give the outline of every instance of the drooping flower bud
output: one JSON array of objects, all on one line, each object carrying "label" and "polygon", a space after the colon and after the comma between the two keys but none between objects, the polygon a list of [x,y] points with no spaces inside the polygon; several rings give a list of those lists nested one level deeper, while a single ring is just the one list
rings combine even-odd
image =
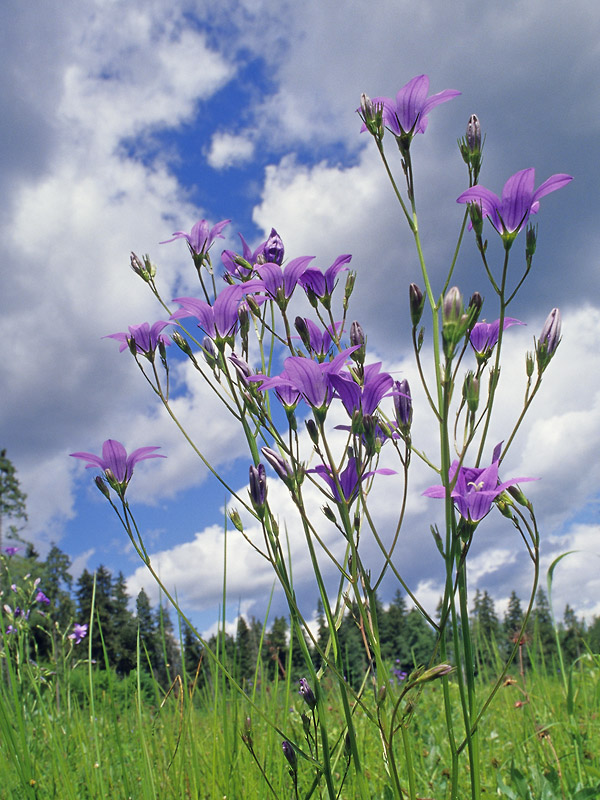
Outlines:
[{"label": "drooping flower bud", "polygon": [[272,228],[269,238],[265,242],[263,253],[266,261],[280,265],[282,264],[284,257],[284,246],[280,237],[274,228]]},{"label": "drooping flower bud", "polygon": [[315,708],[317,703],[316,698],[306,678],[301,678],[299,682],[299,692],[308,706],[312,710]]},{"label": "drooping flower bud", "polygon": [[416,328],[420,321],[423,313],[425,298],[423,293],[417,284],[411,283],[409,287],[409,291],[410,311],[413,328]]},{"label": "drooping flower bud", "polygon": [[96,476],[95,481],[98,488],[104,496],[108,499],[110,499],[110,495],[109,490],[101,476]]},{"label": "drooping flower bud", "polygon": [[317,426],[313,419],[307,419],[305,424],[311,440],[316,447],[319,443],[319,434]]},{"label": "drooping flower bud", "polygon": [[561,316],[558,308],[553,308],[547,318],[542,329],[539,340],[536,346],[536,353],[539,373],[544,371],[550,362],[560,342],[561,336]]},{"label": "drooping flower bud", "polygon": [[259,464],[258,467],[250,466],[249,471],[249,477],[250,497],[253,505],[260,517],[264,516],[264,512],[266,500],[267,491],[266,472],[263,464]]},{"label": "drooping flower bud", "polygon": [[233,365],[242,383],[247,386],[249,385],[247,378],[253,374],[252,370],[246,360],[234,353],[229,357],[229,360]]}]

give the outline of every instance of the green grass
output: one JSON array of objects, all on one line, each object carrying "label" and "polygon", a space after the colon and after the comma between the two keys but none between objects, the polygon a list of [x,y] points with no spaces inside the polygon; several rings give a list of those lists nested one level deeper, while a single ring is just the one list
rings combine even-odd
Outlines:
[{"label": "green grass", "polygon": [[[0,685],[0,798],[11,800],[21,798],[59,798],[65,800],[91,798],[156,800],[293,797],[293,785],[281,750],[281,736],[218,677],[200,691],[194,685],[193,676],[185,681],[176,677],[170,692],[162,691],[147,673],[135,672],[123,681],[98,665],[81,664],[60,681],[51,675],[42,680],[34,664],[17,673],[7,658],[1,660],[3,676]],[[502,687],[481,722],[482,796],[550,800],[561,798],[580,800],[600,796],[600,659],[587,655],[574,667],[571,696],[566,700],[562,679],[534,664],[523,687],[517,669],[512,672],[514,681]],[[426,684],[408,727],[420,798],[446,798],[448,758],[440,683]],[[259,682],[255,688],[255,703],[275,725],[289,733],[289,738],[303,746],[302,700],[288,680],[274,683]],[[356,714],[359,743],[372,798],[391,798],[377,734],[359,709]],[[333,686],[323,681],[331,740],[344,733],[341,705]],[[299,797],[307,797],[315,775],[311,763],[298,758]],[[355,798],[351,767],[339,798]],[[344,775],[346,760],[342,752],[335,768],[338,780]],[[256,759],[251,755],[241,736],[250,734]],[[467,760],[463,763],[464,797],[468,794]],[[398,734],[398,760],[401,765],[404,759]],[[487,679],[479,678],[483,695]]]}]

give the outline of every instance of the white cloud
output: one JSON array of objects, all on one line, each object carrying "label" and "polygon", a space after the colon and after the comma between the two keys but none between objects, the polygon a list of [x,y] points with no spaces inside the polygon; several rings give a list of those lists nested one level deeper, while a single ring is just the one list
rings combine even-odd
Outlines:
[{"label": "white cloud", "polygon": [[254,144],[250,139],[243,135],[235,135],[225,132],[214,133],[211,141],[207,159],[209,165],[218,170],[225,169],[242,164],[249,161],[254,156]]}]

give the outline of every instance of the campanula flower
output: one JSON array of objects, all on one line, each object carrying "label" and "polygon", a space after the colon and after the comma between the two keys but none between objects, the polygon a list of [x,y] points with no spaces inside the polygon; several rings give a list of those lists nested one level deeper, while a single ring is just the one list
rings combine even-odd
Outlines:
[{"label": "campanula flower", "polygon": [[[306,349],[315,355],[319,361],[323,361],[327,355],[331,347],[333,341],[332,332],[332,327],[328,326],[324,331],[315,323],[310,318],[303,318],[298,316],[295,320],[295,326]],[[334,324],[336,325],[336,335],[342,324],[340,321]]]},{"label": "campanula flower", "polygon": [[35,602],[37,602],[41,603],[45,605],[50,605],[50,600],[45,594],[45,593],[41,591],[42,590],[38,591],[35,597]]},{"label": "campanula flower", "polygon": [[136,352],[147,357],[152,357],[156,349],[161,343],[168,347],[171,343],[169,338],[160,332],[171,322],[162,320],[155,322],[152,326],[147,322],[136,325],[129,326],[128,332],[121,332],[108,335],[101,338],[112,338],[121,342],[119,353],[131,346],[130,341],[135,346]]},{"label": "campanula flower", "polygon": [[537,190],[534,190],[535,171],[532,167],[520,171],[510,177],[504,186],[501,199],[490,190],[478,184],[468,189],[457,198],[457,203],[474,203],[478,205],[483,217],[487,216],[494,227],[503,238],[506,244],[510,244],[528,220],[530,215],[538,212],[540,198],[563,187],[573,179],[569,174],[555,174],[542,183]]},{"label": "campanula flower", "polygon": [[382,364],[378,362],[364,367],[364,377],[362,385],[358,384],[349,372],[330,375],[330,382],[351,418],[356,410],[360,410],[364,416],[373,414],[383,397],[388,395],[393,385],[393,380],[390,374],[380,372]]},{"label": "campanula flower", "polygon": [[18,547],[10,546],[5,548],[4,547],[4,551],[9,557],[15,555],[22,548]]},{"label": "campanula flower", "polygon": [[[499,319],[491,323],[484,322],[479,322],[474,325],[469,336],[470,343],[478,357],[484,358],[488,358],[499,337],[500,321]],[[514,318],[504,317],[503,330],[514,325],[523,325],[526,324]]]},{"label": "campanula flower", "polygon": [[335,288],[337,275],[342,271],[348,271],[347,265],[353,257],[349,254],[345,254],[337,257],[331,266],[323,273],[318,269],[313,267],[307,268],[300,278],[299,282],[307,292],[311,292],[318,298],[322,300],[329,300]]},{"label": "campanula flower", "polygon": [[[472,522],[479,522],[489,513],[496,498],[507,488],[520,482],[527,482],[537,480],[537,478],[519,477],[500,483],[498,477],[499,462],[501,447],[501,443],[495,447],[492,464],[485,468],[472,468],[460,467],[454,488],[450,493],[461,516],[466,520]],[[428,497],[444,499],[446,495],[446,488],[442,485],[436,485],[428,488],[423,494]],[[458,461],[455,460],[449,469],[449,479],[451,483],[454,479],[458,468]]]},{"label": "campanula flower", "polygon": [[87,461],[86,468],[98,468],[103,471],[108,481],[119,494],[123,494],[131,478],[135,464],[143,460],[154,458],[166,458],[166,456],[154,453],[160,447],[154,446],[149,446],[138,448],[128,455],[124,446],[118,441],[110,439],[103,443],[101,456],[86,452],[76,452],[69,455]]},{"label": "campanula flower", "polygon": [[420,75],[412,79],[399,90],[395,100],[385,97],[376,97],[371,100],[374,107],[383,105],[383,121],[387,128],[397,137],[413,136],[418,133],[424,133],[428,124],[428,113],[437,106],[448,101],[462,93],[455,90],[445,90],[434,95],[428,97],[429,85],[429,79],[427,75]]},{"label": "campanula flower", "polygon": [[328,404],[332,396],[332,390],[330,376],[340,371],[346,362],[349,355],[357,348],[350,348],[340,352],[331,362],[317,363],[311,359],[295,356],[290,356],[284,360],[284,369],[280,375],[271,377],[263,375],[250,376],[249,380],[258,380],[262,381],[260,389],[264,390],[274,388],[279,393],[285,386],[297,398],[299,394],[314,409],[322,408]]},{"label": "campanula flower", "polygon": [[276,301],[284,311],[300,278],[307,268],[310,261],[314,259],[314,256],[304,256],[292,260],[284,267],[276,263],[268,262],[258,266],[256,270],[261,280],[253,281],[253,285],[256,284],[256,288],[261,289],[269,296]]},{"label": "campanula flower", "polygon": [[[187,317],[193,317],[199,320],[198,326],[214,340],[225,339],[235,334],[239,322],[238,311],[246,292],[250,291],[250,283],[225,286],[220,292],[212,305],[203,300],[190,297],[176,298],[172,301],[178,303],[182,307],[171,316],[171,320],[177,320]],[[259,281],[252,282],[252,288],[261,288]],[[262,299],[257,299],[258,303]]]},{"label": "campanula flower", "polygon": [[548,365],[556,350],[560,342],[562,325],[560,312],[558,308],[553,308],[545,321],[538,341],[536,345],[536,355],[540,372],[543,372]]},{"label": "campanula flower", "polygon": [[179,238],[185,238],[187,242],[192,255],[201,255],[207,253],[216,238],[225,238],[221,232],[232,220],[224,220],[211,227],[205,219],[202,219],[193,226],[189,234],[182,231],[178,231],[173,234],[171,239],[160,242],[160,244],[172,242]]},{"label": "campanula flower", "polygon": [[408,380],[404,379],[401,381],[395,381],[393,394],[395,414],[396,421],[401,430],[407,432],[410,428],[412,423],[413,411],[412,400]]},{"label": "campanula flower", "polygon": [[73,626],[73,631],[66,637],[74,641],[74,644],[79,644],[87,634],[88,630],[88,625],[86,624],[81,625],[76,622]]},{"label": "campanula flower", "polygon": [[313,710],[317,703],[316,698],[313,691],[310,686],[306,678],[301,678],[299,681],[299,692],[302,697],[311,710]]},{"label": "campanula flower", "polygon": [[390,475],[396,474],[395,471],[387,468],[382,468],[364,473],[359,478],[356,458],[351,456],[345,469],[338,474],[338,478],[343,497],[341,497],[337,484],[330,467],[322,464],[307,471],[317,473],[326,482],[331,491],[333,500],[338,503],[344,502],[349,505],[357,498],[360,488],[360,483],[375,474]]}]

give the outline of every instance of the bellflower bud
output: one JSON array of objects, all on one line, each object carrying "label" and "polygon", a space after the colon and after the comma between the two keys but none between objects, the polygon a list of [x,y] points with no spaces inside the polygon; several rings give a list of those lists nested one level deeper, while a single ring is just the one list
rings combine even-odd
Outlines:
[{"label": "bellflower bud", "polygon": [[466,142],[470,152],[473,154],[481,150],[481,126],[478,117],[474,114],[472,114],[469,119],[466,131]]},{"label": "bellflower bud", "polygon": [[242,383],[246,386],[248,386],[248,382],[247,378],[252,375],[252,371],[246,360],[233,353],[229,358],[229,360],[233,365]]},{"label": "bellflower bud", "polygon": [[266,261],[280,265],[282,264],[284,257],[284,246],[280,237],[273,227],[269,237],[265,243],[263,252]]},{"label": "bellflower bud", "polygon": [[531,352],[526,353],[526,373],[528,378],[531,378],[533,374],[535,362],[535,355]]},{"label": "bellflower bud", "polygon": [[394,393],[393,397],[396,421],[400,429],[404,433],[408,433],[412,423],[413,411],[412,402],[409,384],[407,380],[403,380],[394,382]]},{"label": "bellflower bud", "polygon": [[258,467],[250,466],[249,473],[250,498],[255,509],[258,513],[260,517],[264,516],[264,511],[266,500],[267,491],[266,472],[263,464],[259,464]]},{"label": "bellflower bud", "polygon": [[425,297],[420,288],[415,283],[411,283],[409,287],[409,291],[410,311],[413,328],[416,328],[420,321],[423,313]]},{"label": "bellflower bud", "polygon": [[289,763],[292,771],[294,774],[297,770],[297,758],[295,750],[292,744],[289,741],[285,740],[282,743],[282,749],[285,757]]},{"label": "bellflower bud", "polygon": [[234,526],[238,531],[243,533],[243,529],[244,530],[240,515],[236,509],[231,509],[228,513],[229,518]]},{"label": "bellflower bud", "polygon": [[109,490],[101,476],[96,476],[95,481],[98,488],[104,496],[108,499],[110,499],[110,495]]},{"label": "bellflower bud", "polygon": [[558,308],[553,308],[547,318],[542,329],[539,340],[536,346],[536,353],[539,371],[543,372],[550,362],[560,342],[561,336],[561,316]]},{"label": "bellflower bud", "polygon": [[463,304],[462,297],[458,288],[456,287],[451,287],[446,294],[443,301],[442,313],[444,324],[449,323],[456,323],[460,321],[463,313]]},{"label": "bellflower bud", "polygon": [[529,262],[531,260],[535,252],[537,243],[537,225],[529,224],[526,230],[526,258]]},{"label": "bellflower bud", "polygon": [[352,360],[359,364],[364,364],[366,352],[366,337],[363,328],[357,321],[353,321],[350,328],[350,346],[359,346],[359,350],[354,351],[351,355]]},{"label": "bellflower bud", "polygon": [[461,340],[469,326],[469,315],[464,314],[464,309],[462,297],[457,287],[453,287],[448,290],[443,300],[442,309],[442,336],[444,353],[447,359],[452,359],[457,344]]},{"label": "bellflower bud", "polygon": [[302,342],[306,349],[310,351],[312,350],[310,338],[310,334],[305,319],[299,316],[297,316],[294,321],[294,325],[299,335]]},{"label": "bellflower bud", "polygon": [[[347,310],[350,298],[354,290],[356,278],[356,272],[350,271],[347,276],[344,291],[344,295],[343,306],[344,310]],[[325,308],[329,308],[329,306],[324,303]]]},{"label": "bellflower bud", "polygon": [[479,403],[479,379],[475,377],[474,372],[470,371],[466,374],[463,386],[463,397],[470,412],[474,414],[477,410]]},{"label": "bellflower bud", "polygon": [[318,446],[319,440],[319,433],[316,424],[313,419],[307,419],[305,424],[311,440],[315,446]]},{"label": "bellflower bud", "polygon": [[469,330],[474,326],[478,319],[483,305],[483,298],[479,292],[474,292],[470,299],[467,309],[469,316]]},{"label": "bellflower bud", "polygon": [[308,706],[312,710],[315,708],[317,703],[316,698],[308,682],[305,678],[301,678],[299,682],[299,692]]},{"label": "bellflower bud", "polygon": [[383,118],[383,105],[374,103],[365,93],[362,92],[359,113],[368,131],[374,136],[381,139],[384,135]]},{"label": "bellflower bud", "polygon": [[265,458],[272,467],[278,476],[288,485],[294,479],[294,473],[290,465],[285,458],[282,457],[280,453],[269,447],[263,447],[261,450]]}]

